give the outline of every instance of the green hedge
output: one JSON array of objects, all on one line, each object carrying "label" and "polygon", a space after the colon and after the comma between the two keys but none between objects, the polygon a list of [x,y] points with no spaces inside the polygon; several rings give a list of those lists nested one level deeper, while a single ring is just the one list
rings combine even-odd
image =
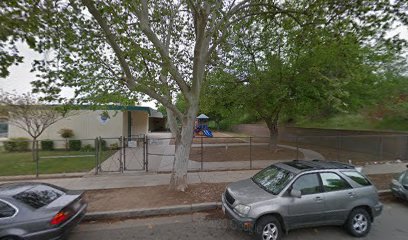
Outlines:
[{"label": "green hedge", "polygon": [[25,138],[12,138],[9,140],[4,142],[4,149],[8,152],[19,152],[28,151],[29,145],[29,139]]},{"label": "green hedge", "polygon": [[41,143],[41,149],[45,151],[50,151],[54,150],[54,142],[51,140],[42,140]]},{"label": "green hedge", "polygon": [[81,149],[81,141],[79,140],[69,140],[69,150],[74,151],[80,151]]}]

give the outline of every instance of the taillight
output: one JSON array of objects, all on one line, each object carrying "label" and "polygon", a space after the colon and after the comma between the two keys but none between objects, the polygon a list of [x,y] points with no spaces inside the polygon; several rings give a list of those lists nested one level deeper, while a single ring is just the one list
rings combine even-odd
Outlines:
[{"label": "taillight", "polygon": [[53,218],[50,223],[52,224],[50,225],[57,225],[62,223],[68,219],[69,218],[69,214],[68,212],[60,211],[62,212],[58,212]]}]

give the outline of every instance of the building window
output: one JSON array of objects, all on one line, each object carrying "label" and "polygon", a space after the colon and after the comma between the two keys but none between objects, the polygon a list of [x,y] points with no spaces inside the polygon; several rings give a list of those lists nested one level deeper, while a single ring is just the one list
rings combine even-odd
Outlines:
[{"label": "building window", "polygon": [[7,119],[1,119],[0,117],[0,138],[7,138],[8,136],[8,123]]}]

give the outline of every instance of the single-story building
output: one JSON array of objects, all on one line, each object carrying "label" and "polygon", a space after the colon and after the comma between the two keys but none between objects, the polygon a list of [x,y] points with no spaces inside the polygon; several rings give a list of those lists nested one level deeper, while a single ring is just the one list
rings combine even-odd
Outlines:
[{"label": "single-story building", "polygon": [[[123,106],[112,105],[105,106],[99,110],[94,110],[87,106],[81,107],[77,110],[70,111],[67,117],[58,121],[46,129],[39,138],[39,140],[47,139],[54,140],[64,140],[58,132],[62,129],[69,129],[73,130],[74,135],[71,139],[87,139],[91,144],[91,140],[100,137],[105,138],[134,137],[144,135],[153,130],[164,130],[165,122],[162,113],[149,107],[141,106]],[[31,139],[31,137],[23,130],[9,123],[8,128],[7,138],[25,137]],[[53,143],[58,147],[63,146],[63,141]]]}]

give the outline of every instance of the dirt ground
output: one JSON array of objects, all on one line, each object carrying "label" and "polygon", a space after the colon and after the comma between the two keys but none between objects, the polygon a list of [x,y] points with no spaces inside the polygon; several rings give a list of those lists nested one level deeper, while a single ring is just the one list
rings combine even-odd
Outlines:
[{"label": "dirt ground", "polygon": [[203,162],[212,162],[235,161],[249,161],[251,153],[251,160],[290,160],[297,159],[297,156],[302,160],[304,156],[300,151],[297,155],[297,151],[289,149],[283,148],[279,148],[276,150],[269,148],[269,146],[255,146],[257,145],[251,147],[247,146],[234,146],[212,147],[204,147],[202,152],[200,148],[192,148],[190,154],[190,159],[194,161],[201,162],[201,152],[203,155]]},{"label": "dirt ground", "polygon": [[89,212],[128,209],[148,208],[196,203],[209,202],[217,202],[221,201],[221,195],[228,183],[217,183],[215,184],[194,184],[190,185],[186,192],[177,192],[169,190],[167,185],[150,187],[125,188],[121,189],[96,190],[86,191],[85,196],[89,204],[88,209]]},{"label": "dirt ground", "polygon": [[[149,208],[196,203],[209,202],[220,202],[223,191],[228,183],[207,184],[194,184],[190,185],[186,192],[180,192],[170,191],[167,185],[162,186],[146,187],[130,188],[103,190],[98,190],[86,191],[85,196],[89,204],[88,209],[89,212],[106,211],[130,209]],[[377,187],[379,189],[388,189],[393,174],[382,174],[380,175],[370,175],[369,177]],[[392,196],[388,196],[383,201],[393,201]]]},{"label": "dirt ground", "polygon": [[[383,163],[391,161],[395,161],[399,157],[393,156],[389,154],[383,154],[382,158],[376,152],[370,153],[359,152],[351,151],[347,151],[343,149],[339,149],[322,146],[315,145],[311,144],[307,144],[301,143],[303,144],[299,144],[299,147],[309,149],[317,152],[321,154],[328,160],[333,160],[337,161],[348,162],[350,159],[354,165],[363,165],[372,163],[376,162],[379,163]],[[284,142],[284,144],[295,146],[297,143],[288,143]]]},{"label": "dirt ground", "polygon": [[[204,144],[212,144],[231,143],[244,143],[250,140],[249,139],[248,137],[239,136],[235,135],[233,137],[230,133],[213,132],[213,138],[211,138],[203,136],[195,136],[193,139],[193,144],[201,144],[202,141],[203,143]],[[170,141],[170,145],[174,145],[175,143],[174,139]]]}]

